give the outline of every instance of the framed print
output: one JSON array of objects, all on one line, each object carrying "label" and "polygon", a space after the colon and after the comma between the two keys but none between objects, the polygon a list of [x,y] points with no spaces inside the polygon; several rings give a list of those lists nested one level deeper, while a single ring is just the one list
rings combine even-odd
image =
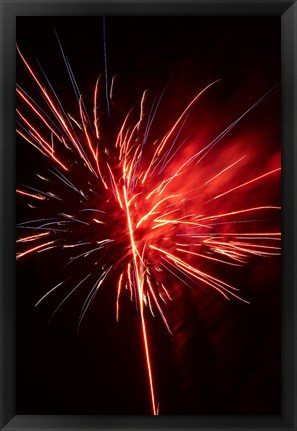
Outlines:
[{"label": "framed print", "polygon": [[2,1],[2,161],[2,282],[1,429],[214,429],[296,430],[296,205],[296,2],[161,2],[14,2]]}]

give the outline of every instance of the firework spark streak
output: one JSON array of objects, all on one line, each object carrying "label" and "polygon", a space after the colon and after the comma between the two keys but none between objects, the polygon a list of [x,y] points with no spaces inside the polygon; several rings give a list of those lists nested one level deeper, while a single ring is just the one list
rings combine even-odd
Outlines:
[{"label": "firework spark streak", "polygon": [[[21,248],[30,241],[30,247],[17,252],[17,259],[26,258],[31,254],[59,248],[72,253],[66,260],[65,267],[81,259],[87,268],[93,267],[72,288],[55,309],[53,316],[82,285],[88,286],[89,292],[81,308],[78,329],[100,288],[109,278],[116,279],[115,288],[116,292],[115,319],[120,320],[120,305],[122,293],[127,290],[139,316],[151,403],[152,414],[157,415],[159,411],[154,385],[154,378],[147,322],[147,312],[159,314],[169,334],[174,335],[166,316],[166,303],[175,297],[165,277],[173,278],[180,287],[211,288],[228,300],[232,298],[248,303],[238,292],[238,288],[220,278],[214,273],[205,269],[205,263],[235,267],[245,265],[251,256],[266,257],[280,254],[280,231],[264,230],[265,220],[269,220],[279,213],[280,207],[275,205],[238,206],[234,203],[231,211],[225,204],[228,195],[242,193],[254,184],[258,186],[279,173],[279,167],[249,175],[241,181],[238,174],[246,162],[247,154],[238,154],[227,162],[223,159],[217,171],[203,172],[202,181],[194,186],[193,173],[197,171],[210,153],[216,151],[221,142],[236,125],[269,96],[270,91],[248,107],[211,141],[198,146],[191,141],[191,136],[181,139],[193,108],[199,103],[203,103],[203,95],[219,85],[219,81],[210,82],[193,97],[169,130],[160,139],[150,142],[150,131],[160,102],[147,111],[147,90],[142,94],[138,109],[134,108],[122,119],[113,143],[105,143],[100,127],[99,102],[99,79],[94,85],[92,121],[79,93],[69,63],[61,49],[77,98],[78,116],[67,114],[50,83],[43,83],[19,49],[17,48],[24,65],[39,90],[44,109],[22,88],[17,85],[18,105],[18,134],[50,161],[51,167],[41,175],[37,174],[39,187],[20,186],[16,191],[20,199],[29,199],[28,205],[37,211],[45,208],[50,217],[33,219],[19,224],[18,229],[26,232],[16,240]],[[38,299],[37,305],[68,280],[63,280]],[[84,175],[78,175],[78,170],[83,171]]]}]

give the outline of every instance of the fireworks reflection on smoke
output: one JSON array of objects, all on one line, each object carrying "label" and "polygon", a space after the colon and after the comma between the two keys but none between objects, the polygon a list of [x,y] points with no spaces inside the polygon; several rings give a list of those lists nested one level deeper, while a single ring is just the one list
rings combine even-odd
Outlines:
[{"label": "fireworks reflection on smoke", "polygon": [[[114,306],[115,319],[120,322],[122,313],[121,302],[123,295],[128,295],[135,305],[141,329],[143,350],[151,401],[151,413],[156,416],[159,412],[159,399],[155,389],[154,371],[151,358],[149,328],[147,324],[148,313],[160,316],[169,335],[175,337],[165,312],[168,302],[174,301],[174,289],[211,289],[226,299],[249,303],[239,288],[217,275],[217,267],[237,268],[246,265],[252,256],[265,258],[280,254],[279,206],[268,201],[255,205],[249,203],[249,192],[265,187],[280,174],[279,158],[273,158],[269,168],[255,172],[251,169],[254,155],[248,148],[239,147],[231,141],[226,155],[220,148],[234,128],[270,97],[277,90],[274,86],[240,112],[212,140],[204,142],[198,131],[186,130],[195,115],[195,106],[204,104],[208,92],[219,92],[220,79],[212,81],[197,91],[164,134],[152,139],[150,130],[158,119],[158,113],[166,92],[152,101],[148,90],[144,91],[139,101],[117,122],[117,134],[111,133],[107,143],[101,111],[105,95],[108,109],[117,102],[113,97],[113,81],[109,92],[102,76],[93,85],[93,110],[87,110],[65,53],[59,45],[77,100],[77,115],[66,112],[61,98],[55,93],[54,86],[43,71],[36,72],[18,46],[17,51],[27,72],[39,91],[41,102],[32,97],[25,89],[17,84],[17,131],[20,136],[50,161],[51,168],[37,173],[35,185],[18,185],[17,194],[36,212],[36,217],[18,224],[18,259],[28,259],[33,254],[58,249],[65,251],[64,269],[79,264],[84,270],[79,279],[63,278],[37,301],[37,306],[64,285],[68,285],[68,291],[57,304],[50,318],[63,311],[63,305],[85,285],[88,291],[80,311],[77,328],[79,332],[89,309],[103,286],[113,280],[116,300]],[[266,221],[274,221],[275,229],[266,228]]]}]

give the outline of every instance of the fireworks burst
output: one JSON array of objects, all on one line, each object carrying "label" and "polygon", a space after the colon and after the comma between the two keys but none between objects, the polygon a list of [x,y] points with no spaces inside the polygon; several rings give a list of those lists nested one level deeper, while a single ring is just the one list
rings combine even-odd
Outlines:
[{"label": "fireworks burst", "polygon": [[[187,124],[198,104],[203,104],[204,95],[220,86],[220,80],[211,82],[197,93],[162,137],[151,139],[151,130],[157,118],[162,97],[150,103],[147,89],[143,94],[138,106],[131,109],[120,122],[112,142],[106,142],[106,134],[102,130],[100,107],[102,99],[100,78],[94,85],[93,112],[89,113],[80,94],[68,61],[61,48],[77,99],[78,115],[68,114],[45,75],[44,83],[18,48],[18,52],[31,78],[35,83],[43,101],[44,109],[21,87],[17,85],[18,105],[18,134],[51,162],[48,170],[37,174],[35,186],[18,185],[17,192],[20,199],[27,198],[28,204],[39,216],[18,224],[18,230],[26,233],[18,235],[19,250],[16,259],[25,259],[34,253],[41,253],[58,248],[65,252],[65,270],[73,265],[82,265],[81,277],[76,280],[53,312],[51,318],[62,308],[64,303],[83,286],[87,287],[88,293],[81,307],[78,323],[78,330],[101,287],[112,279],[116,293],[115,320],[120,321],[122,294],[128,294],[135,305],[139,318],[150,393],[152,415],[158,415],[158,396],[155,392],[146,314],[158,314],[169,334],[174,335],[166,314],[166,304],[175,298],[172,282],[180,289],[212,289],[227,300],[234,299],[248,303],[237,287],[217,276],[213,268],[222,265],[232,268],[245,265],[252,256],[265,257],[280,254],[280,232],[278,228],[272,230],[266,229],[266,221],[274,220],[277,227],[280,207],[266,202],[260,205],[243,204],[237,196],[259,187],[266,187],[268,181],[281,173],[278,161],[270,169],[254,173],[248,169],[252,161],[249,152],[229,152],[228,162],[218,149],[236,126],[266,99],[274,89],[269,91],[242,112],[212,140],[206,142],[191,133],[187,134]],[[65,277],[37,301],[36,306],[69,280]],[[213,153],[218,154],[218,161],[210,169],[206,166]],[[113,96],[111,91],[107,98],[111,104]]]}]

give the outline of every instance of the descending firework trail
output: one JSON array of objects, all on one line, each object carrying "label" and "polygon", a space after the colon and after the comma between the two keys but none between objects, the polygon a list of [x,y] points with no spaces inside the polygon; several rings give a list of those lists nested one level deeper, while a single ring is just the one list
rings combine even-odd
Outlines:
[{"label": "descending firework trail", "polygon": [[[146,312],[158,313],[170,335],[172,331],[164,313],[167,302],[173,299],[173,290],[167,280],[174,280],[179,287],[212,288],[227,299],[235,298],[244,302],[249,302],[238,294],[238,288],[220,278],[213,269],[205,271],[205,262],[211,269],[221,264],[232,267],[244,266],[251,256],[278,256],[280,235],[278,221],[280,206],[265,201],[260,205],[242,205],[242,200],[235,198],[275,177],[280,173],[279,160],[266,170],[253,173],[247,169],[251,160],[249,150],[229,152],[227,162],[218,148],[235,126],[267,98],[271,90],[244,110],[212,140],[202,143],[184,133],[191,112],[207,92],[212,91],[220,81],[212,82],[196,94],[167,132],[160,138],[152,140],[150,134],[160,102],[156,100],[148,109],[147,90],[143,94],[139,108],[129,111],[122,121],[112,143],[106,141],[106,134],[102,133],[99,108],[100,94],[99,79],[95,84],[92,120],[80,94],[67,59],[62,52],[77,99],[79,116],[67,114],[49,81],[42,82],[18,48],[19,55],[42,96],[42,107],[21,87],[17,85],[18,105],[18,134],[46,157],[51,165],[45,172],[37,174],[35,187],[19,185],[17,191],[20,198],[27,197],[29,207],[43,215],[45,210],[48,217],[40,216],[18,224],[18,229],[27,232],[16,240],[21,248],[16,259],[24,258],[31,254],[56,249],[65,251],[66,261],[64,269],[83,259],[84,272],[78,280],[74,281],[68,293],[52,313],[52,317],[60,310],[65,302],[84,284],[89,290],[79,314],[78,330],[100,287],[110,279],[116,279],[115,318],[120,319],[120,299],[123,291],[127,291],[135,305],[139,316],[153,415],[158,414],[147,326]],[[39,299],[36,305],[69,280],[65,278]],[[208,159],[215,151],[219,156],[212,169],[205,167]],[[275,230],[265,228],[267,220],[274,220]]]}]

